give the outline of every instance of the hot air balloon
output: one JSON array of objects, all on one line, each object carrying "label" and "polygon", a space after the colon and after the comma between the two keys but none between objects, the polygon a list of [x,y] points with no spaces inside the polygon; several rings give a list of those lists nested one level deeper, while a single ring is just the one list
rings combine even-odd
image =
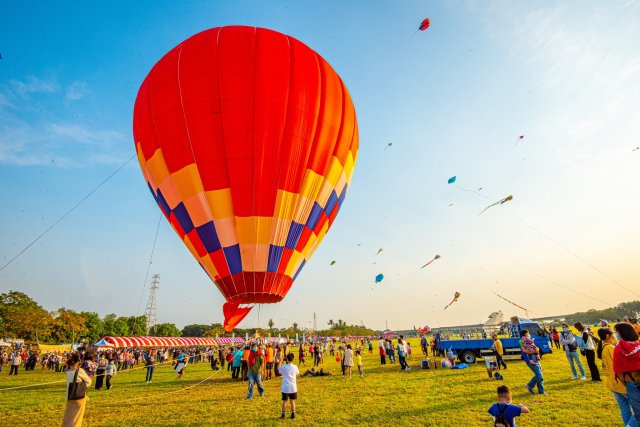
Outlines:
[{"label": "hot air balloon", "polygon": [[231,331],[257,303],[276,303],[283,299],[304,266],[327,233],[344,201],[353,174],[358,152],[358,132],[355,110],[348,92],[340,77],[321,56],[296,39],[268,29],[240,26],[229,26],[205,30],[180,43],[159,60],[142,83],[135,102],[133,130],[139,163],[153,197],[176,233],[226,299],[223,309],[225,330]]}]

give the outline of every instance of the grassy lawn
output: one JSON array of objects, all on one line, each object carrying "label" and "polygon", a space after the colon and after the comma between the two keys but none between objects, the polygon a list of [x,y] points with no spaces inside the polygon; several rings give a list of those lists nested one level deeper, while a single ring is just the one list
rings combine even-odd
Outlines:
[{"label": "grassy lawn", "polygon": [[[286,424],[295,422],[304,425],[386,424],[492,426],[487,410],[494,401],[497,384],[506,384],[514,391],[514,403],[530,404],[531,413],[519,417],[518,426],[559,425],[604,426],[621,425],[618,409],[610,392],[600,383],[571,380],[571,371],[563,352],[557,351],[543,358],[543,368],[548,396],[531,396],[523,387],[533,374],[521,361],[508,361],[508,370],[502,371],[506,381],[489,380],[483,362],[464,370],[419,370],[421,356],[417,339],[410,340],[415,353],[410,361],[411,371],[401,372],[398,364],[381,366],[377,354],[363,356],[365,377],[342,378],[339,365],[333,358],[326,356],[323,368],[335,374],[329,377],[298,378],[297,420],[278,420],[280,413],[280,379],[265,381],[266,395],[261,399],[255,390],[254,400],[246,401],[246,383],[233,381],[227,371],[212,371],[207,363],[191,364],[183,380],[178,380],[169,366],[157,367],[152,384],[145,384],[145,370],[136,370],[119,373],[112,381],[113,390],[99,392],[90,387],[84,426],[226,425],[242,426]],[[60,424],[64,408],[64,383],[12,390],[0,391],[0,414],[3,425],[25,425],[48,426]],[[40,370],[24,373],[22,366],[18,377],[8,377],[8,365],[0,375],[0,389],[4,388],[62,380],[64,375]]]}]

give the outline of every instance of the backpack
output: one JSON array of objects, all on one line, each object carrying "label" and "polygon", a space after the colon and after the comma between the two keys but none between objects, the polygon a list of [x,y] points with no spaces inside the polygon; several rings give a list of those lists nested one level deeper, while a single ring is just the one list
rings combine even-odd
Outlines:
[{"label": "backpack", "polygon": [[501,410],[501,405],[497,403],[498,414],[495,418],[494,422],[494,426],[497,427],[511,427],[511,425],[508,421],[505,415],[505,413],[509,405],[505,405],[503,410]]}]

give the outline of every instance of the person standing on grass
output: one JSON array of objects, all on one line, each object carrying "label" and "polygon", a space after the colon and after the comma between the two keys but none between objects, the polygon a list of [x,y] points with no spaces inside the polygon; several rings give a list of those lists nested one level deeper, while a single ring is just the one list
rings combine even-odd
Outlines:
[{"label": "person standing on grass", "polygon": [[322,352],[318,343],[316,343],[313,345],[314,351],[314,367],[318,367],[321,362],[322,354]]},{"label": "person standing on grass", "polygon": [[107,359],[103,356],[99,356],[99,360],[98,365],[96,371],[96,376],[95,389],[99,391],[103,389],[103,384],[108,363]]},{"label": "person standing on grass", "polygon": [[274,363],[274,373],[276,377],[280,377],[279,368],[283,359],[282,350],[279,344],[277,344],[275,348]]},{"label": "person standing on grass", "polygon": [[117,368],[114,359],[110,359],[108,362],[105,372],[106,376],[106,389],[110,391],[112,387],[111,382],[112,377],[116,375],[117,373]]},{"label": "person standing on grass", "polygon": [[[544,384],[544,380],[540,358],[536,358],[534,364],[533,361],[523,346],[521,344],[521,353],[525,363],[534,374],[531,380],[525,386],[526,390],[531,394],[535,394],[534,391],[534,387],[537,387],[538,394],[545,395]],[[528,335],[528,330],[522,330],[521,334],[523,337]]]},{"label": "person standing on grass", "polygon": [[249,366],[248,375],[248,390],[247,399],[251,400],[253,396],[253,388],[254,384],[257,385],[260,397],[264,396],[264,388],[262,382],[262,377],[264,373],[264,361],[262,345],[258,347],[254,343],[252,349],[251,365]]},{"label": "person standing on grass", "polygon": [[[586,380],[585,372],[578,353],[578,345],[575,337],[569,329],[567,324],[562,324],[562,332],[560,338],[560,344],[562,344],[565,350],[566,356],[570,364],[573,375],[574,380],[580,379],[581,380]],[[578,377],[576,369],[574,364],[577,364],[581,373],[581,377]]]},{"label": "person standing on grass", "polygon": [[505,362],[502,357],[504,353],[502,342],[498,338],[498,337],[495,333],[492,334],[493,342],[491,349],[496,357],[497,365],[499,371],[502,365],[506,370],[507,366]]},{"label": "person standing on grass", "polygon": [[386,352],[384,346],[379,346],[380,362],[381,365],[385,365],[386,363]]},{"label": "person standing on grass", "polygon": [[552,328],[551,333],[551,337],[556,349],[560,349],[561,348],[560,341],[560,335],[557,330],[556,328]]},{"label": "person standing on grass", "polygon": [[637,424],[640,425],[640,342],[638,336],[633,326],[628,323],[619,323],[615,325],[615,329],[620,338],[618,344],[614,347],[613,362],[613,366],[617,380],[625,384],[627,397],[633,410],[634,416]]},{"label": "person standing on grass", "polygon": [[272,343],[268,343],[265,352],[265,358],[266,370],[265,379],[270,380],[272,377],[273,366],[274,356],[274,350],[272,346]]},{"label": "person standing on grass", "polygon": [[397,348],[399,361],[401,369],[402,370],[408,370],[410,369],[406,361],[406,345],[404,341],[402,334],[398,340]]},{"label": "person standing on grass", "polygon": [[602,366],[605,373],[605,379],[604,383],[605,387],[611,391],[619,407],[624,426],[637,427],[637,424],[633,416],[631,404],[627,395],[625,383],[616,380],[613,363],[613,357],[615,345],[613,331],[607,327],[603,327],[598,330],[598,335],[600,339],[597,350],[597,357],[602,360]]},{"label": "person standing on grass", "polygon": [[529,413],[529,409],[523,405],[516,405],[512,404],[512,396],[511,392],[507,386],[502,385],[497,388],[498,402],[492,405],[488,410],[489,414],[493,416],[495,426],[506,427],[516,427],[516,422],[515,418],[519,416],[523,413]]},{"label": "person standing on grass", "polygon": [[299,363],[301,367],[304,364],[306,367],[305,358],[305,353],[304,346],[301,344],[299,348]]},{"label": "person standing on grass", "polygon": [[298,367],[293,362],[294,358],[294,354],[288,354],[287,357],[288,364],[283,365],[280,369],[280,373],[282,377],[281,391],[282,397],[282,408],[281,419],[285,418],[287,400],[290,401],[291,413],[291,419],[295,419],[295,401],[297,398],[297,377],[300,373]]},{"label": "person standing on grass", "polygon": [[389,339],[386,344],[385,350],[388,358],[391,363],[395,364],[396,360],[395,353],[391,340]]},{"label": "person standing on grass", "polygon": [[16,352],[12,353],[13,358],[10,356],[11,363],[10,368],[9,376],[14,375],[12,374],[18,375],[18,369],[21,363],[22,363],[22,359],[18,353]]},{"label": "person standing on grass", "polygon": [[[91,379],[84,370],[80,367],[81,363],[80,355],[76,353],[73,355],[71,360],[72,368],[66,372],[66,394],[67,398],[62,427],[80,427],[82,424],[86,403],[88,399],[86,396],[86,387],[91,386]],[[78,395],[73,395],[73,390],[72,386],[74,383],[83,384],[85,389],[83,398]]]},{"label": "person standing on grass", "polygon": [[232,354],[234,355],[232,363],[232,379],[238,379],[241,367],[243,354],[243,349],[242,351],[240,347]]},{"label": "person standing on grass", "polygon": [[356,363],[358,368],[358,372],[361,378],[362,377],[364,376],[362,361],[362,358],[361,351],[359,350],[357,351],[356,352]]},{"label": "person standing on grass", "polygon": [[592,382],[600,382],[601,380],[598,368],[595,362],[596,356],[596,347],[599,343],[599,341],[589,330],[585,325],[580,322],[578,322],[573,325],[581,334],[583,341],[585,345],[585,355],[590,372]]},{"label": "person standing on grass", "polygon": [[249,367],[248,363],[251,353],[249,345],[245,345],[241,361],[241,373],[242,381],[247,381],[248,379],[248,367]]},{"label": "person standing on grass", "polygon": [[427,339],[425,335],[422,335],[420,344],[424,356],[428,356],[428,352],[427,347],[428,349],[428,343]]},{"label": "person standing on grass", "polygon": [[352,369],[354,365],[354,356],[351,344],[348,344],[344,352],[343,363],[343,375],[348,376],[348,378],[352,378]]},{"label": "person standing on grass", "polygon": [[147,355],[145,361],[145,366],[147,370],[146,375],[146,382],[147,384],[151,383],[155,367],[155,350],[150,350]]}]

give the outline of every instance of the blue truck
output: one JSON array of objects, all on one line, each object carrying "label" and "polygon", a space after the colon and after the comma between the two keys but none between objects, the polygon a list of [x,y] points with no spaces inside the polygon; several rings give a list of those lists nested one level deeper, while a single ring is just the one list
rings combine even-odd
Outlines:
[{"label": "blue truck", "polygon": [[[520,356],[520,332],[523,330],[528,330],[531,337],[535,339],[536,346],[539,347],[541,354],[545,354],[552,353],[549,334],[536,322],[525,318],[518,317],[514,317],[511,322],[506,324],[503,328],[508,333],[509,337],[505,338],[499,338],[502,343],[505,356]],[[493,344],[493,339],[489,338],[485,339],[442,339],[441,333],[437,333],[435,339],[435,345],[441,355],[446,355],[449,350],[457,357],[459,361],[468,364],[475,363],[477,358],[493,354],[491,348]]]}]

